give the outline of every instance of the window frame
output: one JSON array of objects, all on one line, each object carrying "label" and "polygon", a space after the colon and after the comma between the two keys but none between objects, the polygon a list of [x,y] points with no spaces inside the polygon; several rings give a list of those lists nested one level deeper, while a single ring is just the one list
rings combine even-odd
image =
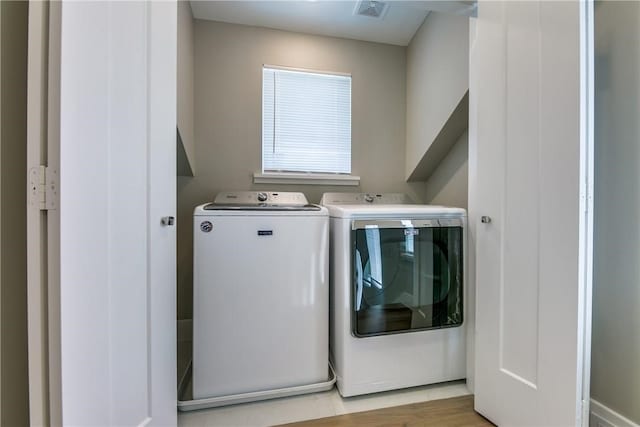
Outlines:
[{"label": "window frame", "polygon": [[[351,173],[331,172],[295,171],[283,171],[265,170],[264,153],[264,73],[265,69],[274,70],[280,70],[320,75],[324,75],[348,77],[351,79],[350,86],[350,98],[351,110],[353,110],[352,103],[352,79],[353,77],[351,73],[328,71],[263,64],[261,70],[261,103],[260,146],[260,171],[253,174],[254,183],[297,184],[334,185],[348,185],[355,186],[359,185],[360,177],[353,175],[353,160],[352,156],[353,150],[353,130],[351,126],[350,143],[350,167]],[[354,121],[351,120],[350,127]]]}]

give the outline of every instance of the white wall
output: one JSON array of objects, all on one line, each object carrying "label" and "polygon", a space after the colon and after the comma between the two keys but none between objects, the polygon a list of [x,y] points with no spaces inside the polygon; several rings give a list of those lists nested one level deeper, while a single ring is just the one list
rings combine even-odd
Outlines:
[{"label": "white wall", "polygon": [[595,17],[596,44],[595,61],[596,92],[595,97],[595,215],[592,368],[592,398],[640,425],[640,261],[640,195],[638,188],[640,176],[640,77],[640,2],[596,2]]},{"label": "white wall", "polygon": [[28,425],[29,415],[27,357],[26,230],[26,188],[24,184],[26,175],[26,93],[28,3],[24,2],[0,2],[1,55],[0,88],[1,100],[0,193],[0,205],[2,209],[0,220],[0,261],[1,301],[0,368],[0,425],[13,426]]},{"label": "white wall", "polygon": [[406,161],[405,177],[411,176],[436,139],[469,88],[468,66],[469,36],[469,17],[431,12],[415,35],[407,49],[407,82]]},{"label": "white wall", "polygon": [[464,132],[457,141],[450,151],[434,171],[426,183],[426,202],[432,204],[460,207],[467,209],[468,203],[468,132]]},{"label": "white wall", "polygon": [[[404,180],[405,144],[405,97],[406,51],[403,47],[230,24],[195,20],[195,129],[196,143],[195,158],[196,178],[179,178],[179,243],[178,247],[179,285],[179,318],[191,318],[191,245],[191,215],[194,206],[211,200],[219,190],[275,189],[282,191],[303,191],[312,202],[318,202],[324,191],[340,191],[405,192],[418,201],[424,201],[424,183],[408,184]],[[252,173],[261,171],[261,89],[263,64],[276,65],[348,73],[352,73],[352,173],[361,177],[361,187],[294,186],[290,185],[256,185],[252,183]]]},{"label": "white wall", "polygon": [[194,116],[194,25],[190,3],[189,1],[179,1],[177,10],[178,18],[177,28],[178,28],[177,38],[178,42],[177,63],[177,119],[178,127],[186,156],[191,168],[193,168],[195,157]]}]

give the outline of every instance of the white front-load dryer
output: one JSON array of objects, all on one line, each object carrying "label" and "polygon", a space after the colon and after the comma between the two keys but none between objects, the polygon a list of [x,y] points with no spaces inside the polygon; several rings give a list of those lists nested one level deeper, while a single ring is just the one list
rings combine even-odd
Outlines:
[{"label": "white front-load dryer", "polygon": [[328,214],[326,208],[309,204],[302,193],[254,192],[225,192],[218,195],[214,202],[196,207],[194,213],[194,256],[193,399],[204,399],[231,396],[235,398],[211,400],[211,404],[234,403],[281,396],[284,389],[290,395],[313,390],[309,385],[325,383],[328,379]]},{"label": "white front-load dryer", "polygon": [[336,375],[339,392],[344,397],[461,379],[466,377],[466,345],[464,291],[466,217],[465,209],[411,204],[404,194],[326,193],[320,203],[328,208],[330,216],[331,251],[330,260],[330,356]]}]

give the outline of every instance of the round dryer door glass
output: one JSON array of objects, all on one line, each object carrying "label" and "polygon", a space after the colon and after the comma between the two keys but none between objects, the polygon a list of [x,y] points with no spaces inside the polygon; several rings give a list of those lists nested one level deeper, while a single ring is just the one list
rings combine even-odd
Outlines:
[{"label": "round dryer door glass", "polygon": [[414,221],[358,221],[352,233],[353,264],[352,291],[352,323],[354,335],[359,337],[458,326],[463,323],[463,226],[438,226],[437,221],[427,224]]}]

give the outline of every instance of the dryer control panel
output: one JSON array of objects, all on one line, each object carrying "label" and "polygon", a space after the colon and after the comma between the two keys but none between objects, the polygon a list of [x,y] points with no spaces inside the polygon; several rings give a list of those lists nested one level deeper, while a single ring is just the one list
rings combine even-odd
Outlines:
[{"label": "dryer control panel", "polygon": [[333,205],[384,204],[411,204],[413,203],[406,194],[402,193],[324,193],[320,205]]}]

